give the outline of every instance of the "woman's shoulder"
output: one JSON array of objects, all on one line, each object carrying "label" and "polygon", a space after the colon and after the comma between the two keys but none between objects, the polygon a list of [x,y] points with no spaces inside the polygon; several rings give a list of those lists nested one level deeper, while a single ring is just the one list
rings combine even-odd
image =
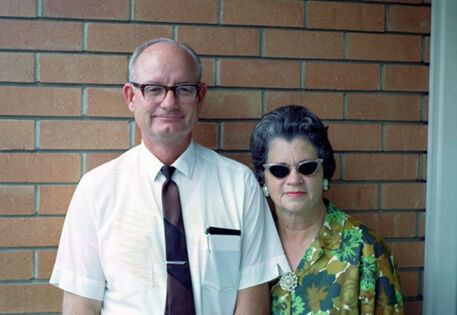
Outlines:
[{"label": "woman's shoulder", "polygon": [[374,255],[374,257],[379,257],[383,255],[391,256],[391,252],[383,238],[378,233],[358,219],[340,210],[333,204],[329,200],[328,205],[328,215],[339,218],[338,220],[342,225],[342,239],[343,243],[350,243],[350,246],[355,246],[356,243],[364,249],[362,255]]}]

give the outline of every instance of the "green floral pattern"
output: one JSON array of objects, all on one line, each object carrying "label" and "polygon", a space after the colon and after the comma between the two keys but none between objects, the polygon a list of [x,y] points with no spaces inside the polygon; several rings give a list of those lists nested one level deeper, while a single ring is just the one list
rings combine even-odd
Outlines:
[{"label": "green floral pattern", "polygon": [[273,284],[272,290],[271,305],[272,314],[292,315],[308,314],[403,314],[403,300],[398,270],[395,259],[384,240],[373,231],[355,219],[336,208],[330,201],[325,200],[328,204],[327,216],[319,234],[306,251],[295,272],[299,279],[297,288],[291,293],[283,291],[279,285],[279,281]]}]

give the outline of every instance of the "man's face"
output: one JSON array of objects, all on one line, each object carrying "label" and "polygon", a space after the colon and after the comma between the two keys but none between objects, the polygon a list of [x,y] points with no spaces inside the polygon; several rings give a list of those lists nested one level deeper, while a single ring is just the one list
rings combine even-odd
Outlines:
[{"label": "man's face", "polygon": [[[151,143],[173,144],[177,142],[190,141],[192,129],[196,126],[201,106],[206,90],[204,85],[194,102],[180,102],[172,91],[168,91],[160,103],[148,101],[142,94],[141,89],[128,83],[124,87],[124,91],[130,111],[134,114],[136,122],[142,133],[143,141]],[[140,84],[157,84],[167,86],[173,86],[185,83],[195,83],[199,81],[196,64],[190,55],[181,48],[172,45],[168,43],[158,43],[149,47],[141,53],[135,64],[134,71],[135,81]]]}]

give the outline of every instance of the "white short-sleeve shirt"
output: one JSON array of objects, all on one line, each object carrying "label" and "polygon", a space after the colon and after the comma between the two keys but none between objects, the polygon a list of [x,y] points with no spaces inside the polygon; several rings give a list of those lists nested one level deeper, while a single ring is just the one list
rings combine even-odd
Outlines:
[{"label": "white short-sleeve shirt", "polygon": [[[103,300],[102,314],[163,314],[165,307],[167,276],[165,257],[165,244],[161,202],[161,190],[165,177],[159,172],[163,164],[142,144],[113,160],[91,171],[83,176],[74,194],[64,224],[56,261],[50,282],[64,290],[92,299]],[[233,314],[238,290],[266,282],[279,276],[282,272],[290,269],[284,254],[268,207],[253,173],[246,166],[222,156],[210,150],[192,142],[188,148],[173,164],[176,168],[173,179],[178,185],[181,200],[195,304],[197,314]],[[239,230],[241,235],[206,234],[208,227],[214,227]]]}]

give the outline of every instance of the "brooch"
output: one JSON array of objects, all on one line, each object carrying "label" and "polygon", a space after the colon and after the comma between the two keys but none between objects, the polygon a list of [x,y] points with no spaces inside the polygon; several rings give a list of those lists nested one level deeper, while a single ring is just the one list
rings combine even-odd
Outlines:
[{"label": "brooch", "polygon": [[281,276],[280,281],[280,286],[283,291],[291,292],[292,293],[294,291],[298,284],[298,276],[293,272],[289,272]]}]

